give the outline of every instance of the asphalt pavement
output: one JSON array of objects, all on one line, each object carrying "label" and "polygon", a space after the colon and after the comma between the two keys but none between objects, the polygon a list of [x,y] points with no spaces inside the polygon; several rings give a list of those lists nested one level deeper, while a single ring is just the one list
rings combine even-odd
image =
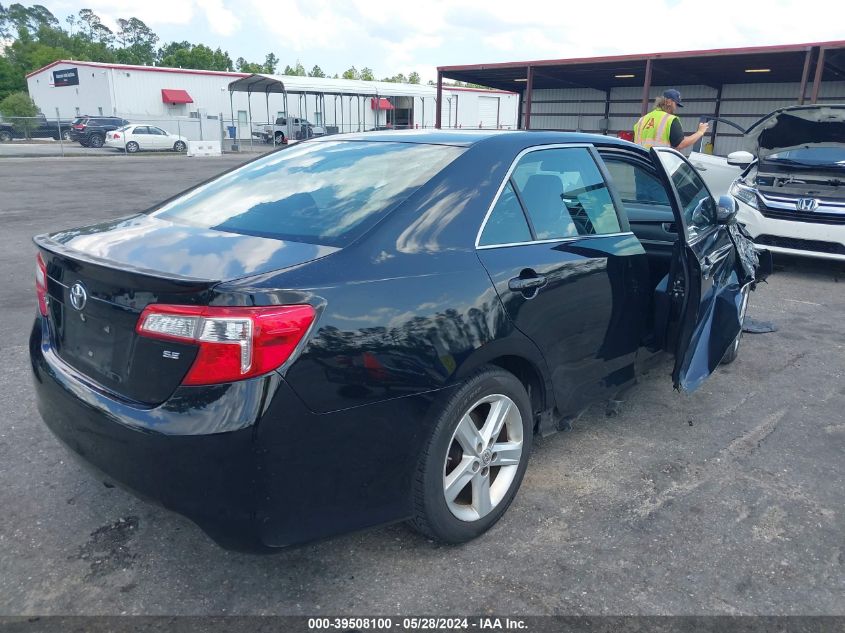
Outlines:
[{"label": "asphalt pavement", "polygon": [[647,374],[613,410],[597,405],[578,420],[571,431],[537,441],[521,491],[503,520],[478,540],[461,546],[439,546],[398,525],[351,535],[263,557],[223,551],[188,520],[104,484],[77,463],[43,425],[34,405],[26,343],[35,312],[33,235],[123,215],[146,207],[247,158],[243,156],[181,160],[147,157],[52,160],[4,158],[0,163],[0,346],[4,359],[0,370],[0,615],[73,614],[505,614],[845,614],[845,272],[842,265],[779,257],[776,273],[750,297],[749,317],[776,323],[776,333],[744,335],[737,362],[718,370],[697,393],[687,396],[672,391],[668,363]]}]

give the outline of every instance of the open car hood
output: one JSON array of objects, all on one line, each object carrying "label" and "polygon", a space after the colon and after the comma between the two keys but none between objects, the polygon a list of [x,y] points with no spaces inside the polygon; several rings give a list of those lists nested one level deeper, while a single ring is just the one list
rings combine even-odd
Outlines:
[{"label": "open car hood", "polygon": [[745,146],[761,160],[774,153],[794,148],[845,144],[845,103],[835,105],[819,105],[795,106],[779,109],[760,119],[746,131]]}]

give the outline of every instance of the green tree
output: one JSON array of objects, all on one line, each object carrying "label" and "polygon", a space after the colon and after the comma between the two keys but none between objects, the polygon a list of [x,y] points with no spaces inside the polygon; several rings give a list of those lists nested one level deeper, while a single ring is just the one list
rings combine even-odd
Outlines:
[{"label": "green tree", "polygon": [[60,24],[53,14],[42,5],[34,5],[30,7],[26,7],[19,3],[14,3],[4,10],[0,4],[0,22],[5,23],[5,28],[0,24],[0,36],[8,37],[20,29],[26,29],[31,32],[37,31],[40,27],[45,26],[56,29]]},{"label": "green tree", "polygon": [[386,77],[381,80],[385,82],[400,83],[407,83],[408,79],[401,72],[391,77]]},{"label": "green tree", "polygon": [[275,74],[277,70],[279,64],[279,60],[274,53],[271,52],[266,55],[265,59],[264,68],[263,72],[267,74]]},{"label": "green tree", "polygon": [[409,74],[408,79],[408,83],[413,84],[420,84],[420,74],[415,71],[413,71]]},{"label": "green tree", "polygon": [[318,65],[314,65],[312,69],[308,74],[309,77],[318,77],[322,78],[327,76],[326,75]]},{"label": "green tree", "polygon": [[361,76],[357,69],[353,66],[347,70],[342,73],[342,78],[347,79],[361,79]]},{"label": "green tree", "polygon": [[301,62],[298,59],[294,67],[289,66],[291,65],[286,65],[283,74],[291,76],[307,76],[305,69]]},{"label": "green tree", "polygon": [[97,29],[103,26],[99,17],[90,9],[86,8],[79,11],[79,22],[82,27],[87,30],[87,35],[89,39],[93,40]]},{"label": "green tree", "polygon": [[118,62],[143,65],[153,65],[156,60],[156,45],[159,40],[158,36],[140,19],[133,17],[127,19],[118,19],[119,30],[116,36],[117,40],[122,46],[115,52]]},{"label": "green tree", "polygon": [[232,69],[232,62],[227,53],[218,48],[214,50],[202,44],[193,45],[188,42],[172,42],[159,50],[159,63],[164,66],[208,70],[227,71]]},{"label": "green tree", "polygon": [[34,102],[26,92],[20,91],[11,94],[5,97],[0,103],[0,114],[11,122],[14,129],[23,134],[28,138],[31,130],[35,127],[36,121],[31,118],[14,118],[17,117],[35,117],[40,113]]},{"label": "green tree", "polygon": [[243,57],[239,57],[236,61],[236,66],[239,72],[260,74],[264,72],[264,68],[262,64],[255,63],[246,61]]},{"label": "green tree", "polygon": [[368,67],[361,68],[359,79],[366,81],[374,81],[375,77],[372,70]]}]

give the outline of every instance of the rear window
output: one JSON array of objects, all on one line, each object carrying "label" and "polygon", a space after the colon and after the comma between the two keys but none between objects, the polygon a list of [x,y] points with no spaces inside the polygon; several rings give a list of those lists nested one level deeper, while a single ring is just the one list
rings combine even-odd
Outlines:
[{"label": "rear window", "polygon": [[343,246],[355,239],[463,152],[461,147],[391,142],[327,141],[296,145],[255,161],[195,189],[152,212],[155,217],[206,228],[248,235],[337,246]]}]

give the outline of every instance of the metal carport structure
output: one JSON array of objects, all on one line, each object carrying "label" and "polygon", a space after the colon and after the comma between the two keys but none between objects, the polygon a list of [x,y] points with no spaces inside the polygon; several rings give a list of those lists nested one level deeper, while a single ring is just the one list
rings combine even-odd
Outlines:
[{"label": "metal carport structure", "polygon": [[[823,102],[845,101],[845,40],[813,43],[583,58],[543,60],[439,67],[437,83],[438,99],[446,78],[521,93],[520,128],[575,129],[611,133],[629,129],[634,120],[646,112],[658,86],[677,86],[696,87],[681,91],[685,102],[692,102],[681,114],[691,117],[734,116],[748,123],[765,113],[761,110],[774,103],[786,105]],[[718,132],[715,125],[711,137],[714,144],[717,137],[737,137],[733,132]],[[590,125],[581,128],[582,119],[588,119]],[[760,107],[748,107],[756,100]],[[438,111],[437,128],[441,124]]]},{"label": "metal carport structure", "polygon": [[[335,97],[332,109],[336,131],[344,131],[345,119],[348,113],[350,131],[363,131],[361,127],[366,127],[366,99],[370,99],[376,123],[378,123],[380,112],[393,109],[393,105],[385,103],[388,98],[407,97],[421,101],[423,120],[425,115],[426,95],[412,93],[396,85],[385,85],[381,82],[368,82],[352,80],[345,80],[333,82],[323,79],[320,83],[326,83],[325,87],[308,89],[299,83],[305,77],[280,77],[262,74],[251,74],[228,83],[231,117],[235,121],[233,94],[239,92],[247,94],[248,108],[248,123],[252,139],[252,119],[251,96],[255,94],[265,94],[267,120],[271,121],[270,94],[278,94],[282,95],[287,122],[287,138],[294,138],[289,106],[289,97],[296,95],[299,99],[299,107],[300,117],[305,118],[302,100],[312,96],[318,100],[320,112],[325,119],[326,107],[326,97]],[[347,113],[344,110],[344,98],[348,99]],[[353,100],[355,105],[355,122],[353,122]],[[331,129],[323,120],[323,126]],[[357,130],[350,129],[357,124]]]}]

